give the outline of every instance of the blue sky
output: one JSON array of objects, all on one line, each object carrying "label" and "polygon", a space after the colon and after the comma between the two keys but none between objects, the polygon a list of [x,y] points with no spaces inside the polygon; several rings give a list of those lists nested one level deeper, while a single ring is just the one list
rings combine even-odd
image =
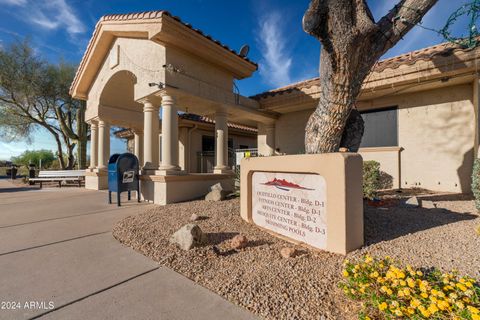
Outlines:
[{"label": "blue sky", "polygon": [[[136,0],[112,0],[108,1],[92,0],[0,0],[0,46],[4,46],[10,42],[28,36],[38,54],[53,62],[63,59],[75,63],[79,62],[98,19],[104,14],[135,12],[153,10],[167,10],[199,29],[237,50],[244,44],[249,44],[251,48],[249,58],[259,63],[260,67],[253,77],[237,82],[240,93],[247,96],[294,82],[318,76],[319,42],[302,31],[301,21],[303,14],[308,5],[308,0],[287,1],[283,0],[239,0],[235,1],[217,0],[160,0],[156,1]],[[417,27],[384,56],[389,57],[442,42],[442,38],[430,31]],[[22,141],[8,143],[0,141],[0,159],[8,159],[28,149],[56,149],[49,135],[39,129],[30,145]],[[450,13],[466,1],[439,0],[438,4],[424,17],[423,25],[437,29],[442,28]],[[368,0],[369,4],[376,19],[385,14],[399,0]],[[124,142],[112,140],[112,152],[124,151]],[[464,29],[466,19],[462,19],[454,27],[457,32]]]}]

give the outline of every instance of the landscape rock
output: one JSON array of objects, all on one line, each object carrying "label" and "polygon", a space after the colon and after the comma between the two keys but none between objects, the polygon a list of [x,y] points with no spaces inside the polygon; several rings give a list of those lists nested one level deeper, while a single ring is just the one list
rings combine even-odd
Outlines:
[{"label": "landscape rock", "polygon": [[169,242],[175,244],[180,248],[184,250],[189,250],[196,246],[198,246],[207,242],[207,238],[198,225],[194,224],[187,224],[182,227],[172,235]]},{"label": "landscape rock", "polygon": [[421,203],[421,207],[424,208],[428,209],[432,209],[436,208],[436,206],[434,202],[432,201],[426,200],[422,200]]},{"label": "landscape rock", "polygon": [[294,248],[289,247],[285,247],[280,250],[280,252],[281,256],[286,259],[289,258],[295,257],[297,253],[297,250]]},{"label": "landscape rock", "polygon": [[415,196],[408,198],[407,201],[403,204],[407,207],[419,207],[419,201],[417,197]]},{"label": "landscape rock", "polygon": [[225,200],[226,196],[227,198],[228,192],[224,190],[222,190],[214,189],[205,196],[205,200],[208,201],[220,201]]},{"label": "landscape rock", "polygon": [[199,220],[200,217],[196,214],[194,212],[189,219],[192,223],[193,222]]},{"label": "landscape rock", "polygon": [[211,191],[217,190],[221,191],[224,190],[221,184],[222,183],[217,183],[213,185],[210,188]]},{"label": "landscape rock", "polygon": [[236,236],[232,238],[230,244],[232,249],[241,249],[245,248],[248,244],[248,239],[243,235],[236,235]]}]

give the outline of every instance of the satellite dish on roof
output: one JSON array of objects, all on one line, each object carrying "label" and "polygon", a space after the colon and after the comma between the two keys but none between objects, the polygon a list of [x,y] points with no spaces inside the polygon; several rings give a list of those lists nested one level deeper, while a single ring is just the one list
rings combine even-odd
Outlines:
[{"label": "satellite dish on roof", "polygon": [[239,55],[242,57],[246,57],[248,55],[249,51],[249,45],[246,44],[242,46],[240,50]]}]

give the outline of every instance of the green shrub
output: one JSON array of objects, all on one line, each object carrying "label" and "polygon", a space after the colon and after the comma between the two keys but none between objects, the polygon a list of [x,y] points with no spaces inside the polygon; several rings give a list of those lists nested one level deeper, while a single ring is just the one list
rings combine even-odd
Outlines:
[{"label": "green shrub", "polygon": [[363,197],[367,199],[373,199],[375,198],[380,187],[380,180],[381,176],[380,167],[380,163],[373,161],[363,161]]},{"label": "green shrub", "polygon": [[479,212],[480,210],[480,159],[475,159],[474,162],[472,174],[472,184],[471,186],[472,192],[475,198],[475,202],[476,208]]}]

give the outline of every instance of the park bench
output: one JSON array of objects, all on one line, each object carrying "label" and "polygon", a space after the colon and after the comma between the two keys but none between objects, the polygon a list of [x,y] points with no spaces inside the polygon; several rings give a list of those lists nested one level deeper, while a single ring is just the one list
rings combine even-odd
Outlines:
[{"label": "park bench", "polygon": [[60,189],[62,182],[74,182],[78,183],[78,186],[81,187],[81,183],[85,178],[85,170],[61,170],[53,171],[47,170],[49,171],[40,171],[37,178],[30,178],[29,181],[33,183],[38,182],[40,183],[40,188],[42,188],[43,182],[58,182]]}]

